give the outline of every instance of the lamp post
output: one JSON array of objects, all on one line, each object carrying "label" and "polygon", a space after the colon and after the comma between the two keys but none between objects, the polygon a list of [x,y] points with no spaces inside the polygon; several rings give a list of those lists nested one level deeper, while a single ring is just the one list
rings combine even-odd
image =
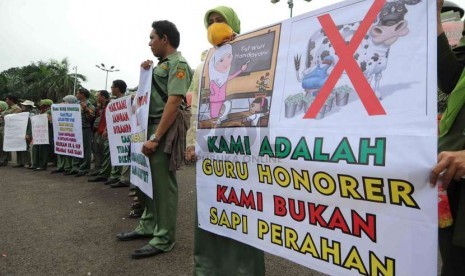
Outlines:
[{"label": "lamp post", "polygon": [[[288,0],[287,3],[290,10],[290,17],[292,17],[293,8],[294,4],[293,5],[293,0]],[[281,0],[271,0],[271,3],[275,4],[279,2]],[[303,1],[310,2],[311,2],[311,0],[305,0]]]},{"label": "lamp post", "polygon": [[76,94],[76,89],[77,75],[76,77],[77,73],[77,66],[73,66],[72,70],[73,68],[74,70],[74,83],[73,90],[73,94]]},{"label": "lamp post", "polygon": [[118,69],[114,69],[114,66],[111,66],[108,70],[102,62],[101,65],[94,65],[98,68],[106,72],[106,79],[105,86],[105,90],[107,90],[108,73],[111,72],[116,72],[121,70]]}]

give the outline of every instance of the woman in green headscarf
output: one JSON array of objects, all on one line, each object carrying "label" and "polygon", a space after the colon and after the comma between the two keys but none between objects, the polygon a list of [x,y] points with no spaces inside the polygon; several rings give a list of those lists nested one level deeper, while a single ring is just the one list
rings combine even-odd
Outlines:
[{"label": "woman in green headscarf", "polygon": [[[226,276],[251,275],[259,276],[265,274],[264,253],[260,250],[235,240],[208,232],[198,227],[197,213],[196,212],[194,255],[194,275],[209,275],[213,276],[218,275]],[[207,11],[204,19],[206,28],[208,29],[208,39],[215,47],[232,40],[236,35],[240,33],[240,21],[233,9],[223,6]],[[188,132],[186,142],[187,145],[186,158],[191,161],[195,156],[195,132],[196,122],[191,122],[191,127]],[[198,113],[198,83],[201,72],[194,77],[189,91],[192,91],[192,104],[191,109],[193,115]]]},{"label": "woman in green headscarf", "polygon": [[438,144],[438,163],[432,171],[431,182],[434,186],[438,178],[442,178],[442,185],[446,190],[453,222],[449,227],[439,228],[439,245],[442,261],[441,275],[445,276],[452,275],[463,275],[465,268],[465,181],[463,177],[465,173],[465,53],[465,35],[460,41],[458,46],[452,50],[448,44],[440,19],[443,0],[437,0],[437,9],[438,59],[438,87],[445,93],[450,94],[448,99],[447,106],[439,126],[440,130]]}]

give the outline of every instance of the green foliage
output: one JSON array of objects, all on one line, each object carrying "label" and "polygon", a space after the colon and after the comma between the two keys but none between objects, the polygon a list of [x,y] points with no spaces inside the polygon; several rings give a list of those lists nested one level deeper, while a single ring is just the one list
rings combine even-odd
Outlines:
[{"label": "green foliage", "polygon": [[338,94],[349,94],[352,90],[352,88],[350,86],[346,85],[341,85],[343,86],[336,87],[334,90],[335,93]]},{"label": "green foliage", "polygon": [[[51,99],[55,102],[60,102],[63,97],[70,94],[74,94],[73,87],[74,87],[75,75],[69,69],[69,63],[66,58],[60,61],[54,60],[53,59],[47,62],[39,61],[23,67],[14,67],[6,70],[0,73],[0,98],[2,99],[8,94],[15,94],[21,99],[31,100],[35,102],[41,99]],[[76,74],[76,88],[80,87],[80,82],[86,80],[85,75]]]}]

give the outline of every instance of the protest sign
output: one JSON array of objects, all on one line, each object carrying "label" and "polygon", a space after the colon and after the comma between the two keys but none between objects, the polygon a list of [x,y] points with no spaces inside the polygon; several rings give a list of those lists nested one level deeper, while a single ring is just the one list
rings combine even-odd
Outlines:
[{"label": "protest sign", "polygon": [[[402,1],[368,0],[364,1],[345,1],[238,37],[229,45],[210,51],[205,64],[199,98],[199,108],[196,152],[200,159],[197,163],[197,195],[199,228],[234,239],[331,275],[437,275],[437,190],[428,184],[430,171],[436,162],[437,141],[436,96],[436,21],[427,18],[435,18],[435,1]],[[399,11],[393,5],[401,6],[404,13],[395,18],[391,13]],[[385,17],[400,19],[383,26]],[[225,60],[230,64],[216,66],[216,62]],[[260,59],[260,66],[252,66],[256,59]]]},{"label": "protest sign", "polygon": [[40,115],[32,116],[31,118],[32,134],[33,140],[33,144],[36,145],[41,145],[46,144],[47,146],[50,142],[49,141],[48,118],[47,114],[38,114]]},{"label": "protest sign", "polygon": [[105,113],[107,126],[107,131],[109,142],[111,159],[111,163],[113,166],[124,165],[128,165],[131,163],[130,156],[130,141],[132,133],[131,130],[131,96],[124,97],[112,100],[108,105]]},{"label": "protest sign", "polygon": [[83,145],[82,126],[81,108],[79,104],[53,104],[51,109],[52,111],[52,117],[54,136],[54,152],[57,154],[82,158],[84,150],[82,146]]},{"label": "protest sign", "polygon": [[3,150],[8,152],[11,151],[23,151],[27,150],[27,146],[25,138],[29,117],[29,112],[24,112],[20,113],[6,115],[4,118],[5,124],[4,129],[4,133]]},{"label": "protest sign", "polygon": [[132,105],[131,127],[132,131],[131,142],[131,174],[130,179],[131,183],[137,186],[149,197],[153,198],[152,181],[149,158],[142,153],[142,147],[145,141],[147,141],[148,121],[151,87],[153,66],[148,70],[141,68],[138,89]]}]

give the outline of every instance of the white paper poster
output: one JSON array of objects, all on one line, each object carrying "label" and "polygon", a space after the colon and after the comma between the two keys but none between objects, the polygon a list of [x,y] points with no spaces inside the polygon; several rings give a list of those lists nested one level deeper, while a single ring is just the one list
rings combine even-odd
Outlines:
[{"label": "white paper poster", "polygon": [[139,84],[137,94],[133,101],[132,110],[133,113],[131,117],[132,124],[131,125],[132,132],[131,143],[131,174],[130,179],[131,183],[137,186],[149,197],[153,198],[152,180],[150,167],[149,158],[142,153],[142,147],[145,141],[147,141],[147,130],[150,99],[152,75],[153,68],[147,70],[141,69]]},{"label": "white paper poster", "polygon": [[36,145],[44,145],[44,144],[48,145],[49,143],[49,129],[48,118],[47,114],[40,114],[31,117],[31,124],[32,130],[33,144]]},{"label": "white paper poster", "polygon": [[363,1],[347,1],[287,20],[238,37],[229,45],[209,52],[203,74],[200,96],[196,152],[200,159],[197,163],[198,219],[201,228],[245,243],[330,275],[437,275],[437,190],[429,185],[429,174],[437,159],[436,38],[435,1],[367,0]]},{"label": "white paper poster", "polygon": [[25,139],[27,126],[29,118],[29,112],[23,112],[21,113],[5,115],[4,119],[5,123],[4,130],[4,139],[3,150],[8,152],[13,151],[25,151],[27,148],[26,140]]},{"label": "white paper poster", "polygon": [[130,154],[130,145],[132,132],[131,127],[131,121],[130,119],[132,114],[131,109],[131,96],[127,96],[121,98],[112,100],[108,105],[105,113],[106,115],[107,132],[109,141],[111,158],[111,163],[113,166],[128,165],[131,163]]},{"label": "white paper poster", "polygon": [[54,136],[54,152],[57,154],[82,158],[84,155],[83,143],[82,126],[81,108],[79,104],[53,104],[51,109],[52,111],[52,116]]}]

